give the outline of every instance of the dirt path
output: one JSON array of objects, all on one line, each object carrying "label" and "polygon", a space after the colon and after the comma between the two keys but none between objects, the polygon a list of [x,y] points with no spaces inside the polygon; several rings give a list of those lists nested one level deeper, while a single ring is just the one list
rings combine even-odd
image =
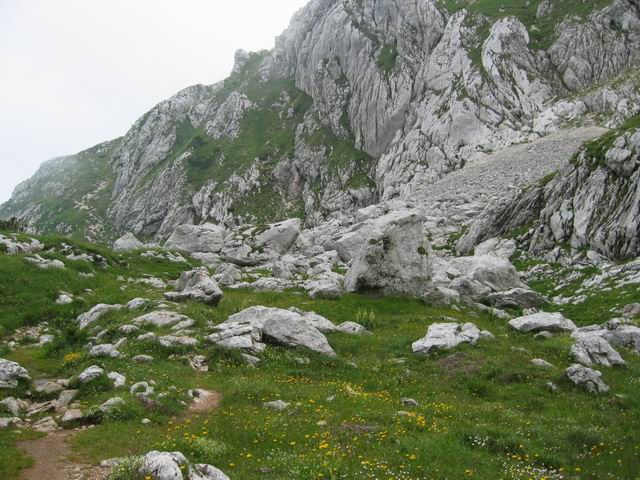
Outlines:
[{"label": "dirt path", "polygon": [[29,454],[34,460],[34,465],[22,473],[20,480],[105,480],[109,472],[105,469],[90,465],[74,463],[67,458],[73,453],[68,443],[76,432],[62,432],[52,433],[39,439],[19,443],[19,447]]}]

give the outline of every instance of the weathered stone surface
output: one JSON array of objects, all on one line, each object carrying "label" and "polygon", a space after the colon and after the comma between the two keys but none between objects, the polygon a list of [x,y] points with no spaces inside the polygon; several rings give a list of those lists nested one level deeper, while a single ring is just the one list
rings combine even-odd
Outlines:
[{"label": "weathered stone surface", "polygon": [[97,321],[103,316],[109,312],[119,310],[123,308],[123,306],[118,304],[114,305],[102,304],[98,304],[93,307],[88,311],[78,316],[76,320],[78,322],[80,329],[86,328]]},{"label": "weathered stone surface", "polygon": [[200,225],[181,225],[177,227],[167,241],[165,247],[184,251],[190,253],[218,253],[222,250],[227,232],[225,227],[209,223]]},{"label": "weathered stone surface", "polygon": [[82,372],[78,376],[78,382],[81,384],[85,384],[95,380],[99,378],[104,374],[104,370],[96,365],[89,367]]},{"label": "weathered stone surface", "polygon": [[303,320],[300,316],[285,315],[278,317],[273,317],[266,320],[263,326],[262,334],[265,341],[288,347],[303,347],[322,354],[333,357],[336,355],[323,334]]},{"label": "weathered stone surface", "polygon": [[113,247],[114,251],[119,252],[124,252],[131,251],[143,248],[144,244],[136,238],[134,234],[129,232],[124,235],[115,241]]},{"label": "weathered stone surface", "polygon": [[162,310],[160,311],[156,311],[140,316],[133,320],[133,323],[137,325],[148,325],[159,328],[170,327],[182,321],[188,320],[187,316],[179,314],[175,312]]},{"label": "weathered stone surface", "polygon": [[474,345],[480,338],[480,331],[474,324],[470,323],[461,324],[457,323],[436,323],[429,326],[426,336],[412,344],[412,350],[414,354],[423,355],[427,355],[437,350],[446,350],[454,348],[463,343],[468,343]]},{"label": "weathered stone surface", "polygon": [[345,288],[349,291],[379,294],[402,294],[420,296],[426,289],[431,277],[431,249],[423,230],[423,220],[418,213],[409,211],[393,213],[378,221],[375,228],[364,243],[354,259],[345,279]]},{"label": "weathered stone surface", "polygon": [[193,300],[212,305],[217,305],[223,297],[223,293],[216,282],[210,275],[206,267],[200,267],[190,271],[183,272],[176,284],[176,291],[163,294],[167,300],[176,301]]},{"label": "weathered stone surface", "polygon": [[572,331],[577,328],[571,320],[567,319],[560,313],[551,313],[541,312],[516,318],[510,321],[509,324],[512,328],[522,332],[543,332],[541,331],[553,332]]},{"label": "weathered stone surface", "polygon": [[586,366],[599,365],[609,367],[626,365],[626,363],[620,355],[609,343],[605,338],[597,332],[577,331],[571,335],[576,340],[571,349],[571,353],[576,362]]},{"label": "weathered stone surface", "polygon": [[151,451],[144,456],[141,467],[139,471],[140,476],[152,478],[154,480],[230,480],[227,476],[217,468],[204,464],[190,465],[185,456],[179,452],[167,452]]},{"label": "weathered stone surface", "polygon": [[19,380],[30,380],[29,374],[25,368],[15,362],[0,358],[0,388],[13,388],[17,387]]},{"label": "weathered stone surface", "polygon": [[545,303],[544,297],[538,293],[528,288],[515,288],[513,289],[492,293],[487,296],[487,300],[492,304],[499,308],[526,308],[539,307]]},{"label": "weathered stone surface", "polygon": [[118,358],[123,355],[117,350],[117,347],[112,344],[100,344],[102,345],[97,345],[91,348],[89,352],[89,357],[96,358],[102,357],[113,358]]},{"label": "weathered stone surface", "polygon": [[578,364],[574,364],[566,369],[565,373],[568,379],[573,383],[591,393],[598,394],[606,393],[609,391],[609,387],[603,382],[601,372],[589,368]]}]

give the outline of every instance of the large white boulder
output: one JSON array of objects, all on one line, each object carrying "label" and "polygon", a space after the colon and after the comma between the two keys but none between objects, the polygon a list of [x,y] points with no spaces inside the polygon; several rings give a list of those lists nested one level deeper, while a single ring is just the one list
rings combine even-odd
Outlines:
[{"label": "large white boulder", "polygon": [[599,394],[609,392],[609,387],[603,382],[601,372],[592,369],[579,364],[574,364],[566,369],[565,373],[568,379],[573,383],[591,393]]},{"label": "large white boulder", "polygon": [[562,314],[557,312],[552,313],[542,312],[530,315],[522,316],[509,321],[509,325],[516,330],[523,332],[530,332],[535,333],[544,331],[551,332],[574,331],[578,327],[570,320],[565,318]]},{"label": "large white boulder", "polygon": [[423,294],[429,284],[431,275],[431,250],[430,245],[423,232],[423,221],[421,216],[413,211],[402,211],[378,219],[377,227],[363,244],[345,277],[345,287],[347,291],[380,294],[395,294],[417,296]]},{"label": "large white boulder", "polygon": [[255,243],[257,246],[267,248],[276,252],[283,254],[289,250],[295,242],[301,230],[301,219],[295,218],[278,223],[269,225],[262,232],[255,234]]},{"label": "large white boulder", "polygon": [[222,249],[227,232],[224,227],[210,223],[206,223],[201,225],[181,225],[177,227],[167,241],[165,247],[179,250],[190,253],[219,253]]},{"label": "large white boulder", "polygon": [[16,388],[20,379],[31,380],[26,369],[17,363],[12,361],[0,358],[0,388]]},{"label": "large white boulder", "polygon": [[113,250],[117,252],[125,252],[140,249],[144,247],[144,245],[141,241],[137,239],[133,233],[128,232],[114,242]]},{"label": "large white boulder", "polygon": [[576,362],[586,366],[599,365],[610,367],[627,365],[619,353],[615,350],[603,336],[601,331],[576,331],[571,336],[576,340],[571,349],[571,353]]},{"label": "large white boulder", "polygon": [[436,323],[429,326],[426,336],[412,344],[412,350],[414,354],[425,355],[437,350],[446,350],[451,349],[463,343],[467,343],[474,345],[481,337],[481,331],[472,323]]},{"label": "large white boulder", "polygon": [[79,315],[76,319],[79,325],[79,329],[83,329],[96,322],[103,316],[110,312],[119,310],[123,308],[123,306],[118,304],[111,305],[107,304],[97,304],[89,310],[89,311]]},{"label": "large white boulder", "polygon": [[262,341],[289,347],[304,347],[316,352],[331,356],[336,356],[326,338],[320,330],[327,331],[335,331],[335,326],[328,320],[313,312],[306,312],[296,309],[287,310],[260,306],[254,306],[231,316],[224,322],[216,327],[214,333],[205,338],[211,343],[228,348],[250,349],[254,351],[260,351],[265,348]]},{"label": "large white boulder", "polygon": [[218,469],[210,465],[204,464],[190,464],[184,455],[179,452],[167,452],[151,451],[144,456],[138,474],[144,478],[149,477],[153,480],[229,480],[228,476]]},{"label": "large white boulder", "polygon": [[189,317],[170,311],[154,311],[136,318],[132,322],[137,325],[148,325],[159,328],[169,327],[184,321],[189,320]]},{"label": "large white boulder", "polygon": [[176,292],[168,292],[164,294],[165,298],[172,301],[192,300],[216,306],[224,296],[216,281],[210,275],[206,267],[200,267],[190,271],[183,272],[176,284]]}]

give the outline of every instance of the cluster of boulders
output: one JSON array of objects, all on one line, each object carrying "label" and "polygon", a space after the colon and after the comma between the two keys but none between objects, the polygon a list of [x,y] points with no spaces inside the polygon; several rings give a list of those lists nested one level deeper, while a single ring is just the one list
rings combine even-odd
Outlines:
[{"label": "cluster of boulders", "polygon": [[30,237],[22,238],[19,235],[15,234],[6,235],[0,234],[0,252],[4,251],[6,253],[11,255],[28,253],[27,254],[38,252],[43,250],[44,246],[39,240]]},{"label": "cluster of boulders", "polygon": [[152,451],[141,457],[111,459],[101,462],[100,466],[110,469],[116,468],[126,463],[134,465],[137,470],[137,474],[142,478],[156,480],[229,480],[229,477],[216,467],[208,464],[191,464],[181,452],[170,452]]}]

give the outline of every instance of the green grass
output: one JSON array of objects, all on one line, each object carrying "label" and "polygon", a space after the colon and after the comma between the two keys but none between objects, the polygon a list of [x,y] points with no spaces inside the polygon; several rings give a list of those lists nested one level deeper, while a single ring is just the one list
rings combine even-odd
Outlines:
[{"label": "green grass", "polygon": [[43,434],[27,430],[23,431],[17,431],[0,431],[0,478],[5,479],[17,479],[20,471],[32,465],[33,461],[26,453],[17,446],[17,443],[21,441],[34,440],[43,436]]},{"label": "green grass", "polygon": [[[478,23],[478,47],[470,52],[472,59],[477,66],[482,64],[480,56],[482,43],[488,38],[491,25],[496,21],[507,16],[515,16],[523,23],[529,32],[531,46],[535,49],[548,49],[557,37],[556,28],[565,18],[570,17],[577,21],[585,21],[593,11],[606,7],[611,4],[611,0],[598,0],[586,2],[579,0],[553,0],[553,10],[538,21],[536,14],[540,2],[536,1],[526,2],[506,2],[502,0],[440,0],[440,4],[452,13],[465,9],[475,16]],[[481,16],[489,20],[489,23],[477,18]]]},{"label": "green grass", "polygon": [[383,72],[386,77],[389,78],[395,68],[397,60],[398,54],[396,46],[391,44],[384,44],[380,50],[377,61],[378,66]]},{"label": "green grass", "polygon": [[[189,267],[154,259],[144,259],[137,252],[120,256],[103,250],[110,263],[105,270],[93,268],[97,277],[79,282],[76,277],[80,267],[68,263],[67,271],[29,270],[21,257],[0,256],[0,287],[8,288],[7,275],[21,287],[12,290],[11,310],[0,296],[0,318],[5,334],[20,325],[37,323],[38,315],[46,316],[63,341],[43,349],[25,345],[4,356],[21,362],[34,377],[72,377],[93,363],[127,376],[127,383],[155,380],[157,391],[168,395],[149,411],[125,391],[105,390],[104,385],[83,389],[78,399],[84,412],[118,394],[127,403],[108,416],[95,416],[97,427],[80,432],[73,440],[74,459],[87,463],[114,457],[143,454],[152,449],[181,450],[191,461],[215,464],[234,479],[270,478],[291,480],[374,478],[394,479],[469,478],[499,478],[634,479],[640,468],[639,454],[640,359],[626,351],[621,352],[630,365],[623,369],[600,369],[613,394],[599,397],[585,393],[563,381],[563,371],[571,362],[569,336],[559,336],[543,341],[509,330],[505,321],[473,310],[430,306],[409,298],[372,298],[348,293],[339,301],[312,300],[301,292],[257,293],[247,290],[228,290],[217,308],[191,302],[179,305],[176,310],[196,320],[194,335],[199,338],[208,333],[207,322],[220,323],[230,315],[254,305],[311,309],[337,323],[350,320],[364,323],[374,336],[354,337],[338,333],[327,336],[339,357],[330,359],[304,351],[269,346],[257,368],[246,366],[237,354],[202,344],[197,351],[209,358],[209,373],[198,373],[189,368],[184,349],[165,349],[153,344],[131,341],[120,350],[129,357],[142,353],[154,356],[153,364],[136,364],[127,359],[88,359],[82,348],[85,338],[73,333],[73,317],[98,302],[124,302],[138,296],[160,301],[163,291],[128,284],[123,292],[116,276],[137,278],[146,272],[165,279],[176,278],[181,270]],[[474,323],[494,333],[496,338],[422,359],[411,354],[411,343],[423,336],[431,323],[442,321],[444,316]],[[181,405],[189,388],[216,389],[223,395],[221,409],[201,414],[187,414]],[[18,434],[0,431],[0,471],[7,479],[29,464],[16,448]],[[102,317],[95,329],[106,329],[105,343],[121,338],[116,329],[142,313],[123,310]],[[599,310],[565,311],[578,324],[606,320],[606,310],[615,303],[615,295],[602,293]],[[61,310],[51,304],[58,288],[80,295],[85,287],[95,290],[84,301]],[[277,399],[293,403],[290,411],[279,413],[264,410],[261,403]],[[557,366],[549,370],[537,369],[529,361],[541,357]],[[563,472],[561,477],[531,471],[544,465]],[[419,407],[401,405],[403,396],[417,399]],[[549,380],[559,385],[559,391],[553,394],[544,387]],[[65,364],[65,354],[79,353],[77,360]],[[618,304],[634,299],[632,293],[618,297]],[[151,425],[141,425],[142,418],[152,419]],[[46,239],[49,247],[62,240]],[[298,362],[299,357],[308,357],[308,364]],[[34,310],[26,317],[19,312]],[[92,248],[83,243],[76,248]]]}]

